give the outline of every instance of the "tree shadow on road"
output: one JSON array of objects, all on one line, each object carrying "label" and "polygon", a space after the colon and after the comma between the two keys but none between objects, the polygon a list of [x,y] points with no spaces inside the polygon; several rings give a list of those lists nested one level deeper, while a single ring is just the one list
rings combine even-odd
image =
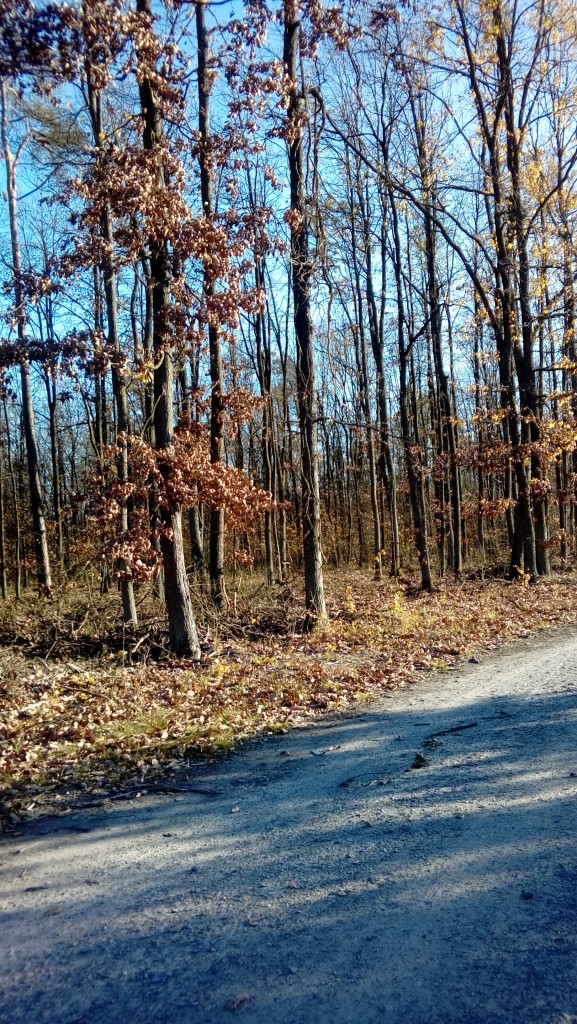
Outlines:
[{"label": "tree shadow on road", "polygon": [[[192,782],[217,796],[191,792],[38,823],[20,842],[22,854],[4,857],[3,933],[8,948],[0,968],[13,1022],[207,1022],[229,1021],[232,1012],[255,1024],[380,1022],[564,1024],[577,1012],[577,911],[576,790],[577,710],[571,694],[480,699],[450,711],[375,710],[255,744],[225,762],[201,769]],[[426,762],[421,769],[410,768],[419,752]]]}]

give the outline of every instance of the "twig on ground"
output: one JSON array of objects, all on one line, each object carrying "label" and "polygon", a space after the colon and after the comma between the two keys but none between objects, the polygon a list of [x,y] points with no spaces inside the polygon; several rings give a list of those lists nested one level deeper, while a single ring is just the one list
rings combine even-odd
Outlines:
[{"label": "twig on ground", "polygon": [[428,735],[427,739],[432,739],[437,737],[451,734],[470,729],[477,726],[479,724],[476,722],[472,722],[467,724],[456,726],[443,730],[432,733]]}]

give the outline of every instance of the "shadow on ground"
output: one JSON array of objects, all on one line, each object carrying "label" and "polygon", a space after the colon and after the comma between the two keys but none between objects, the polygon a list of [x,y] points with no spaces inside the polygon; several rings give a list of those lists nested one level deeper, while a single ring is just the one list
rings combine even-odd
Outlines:
[{"label": "shadow on ground", "polygon": [[[333,1024],[399,1022],[410,1024],[569,1024],[577,1021],[577,702],[570,692],[493,696],[438,710],[406,703],[261,742],[196,776],[194,786],[207,791],[143,800],[37,823],[26,835],[3,846],[0,984],[4,991],[0,1019],[7,1024],[114,1024],[118,1022],[220,1024],[234,1015],[256,1024]],[[421,769],[410,768],[419,752],[427,762]]]}]

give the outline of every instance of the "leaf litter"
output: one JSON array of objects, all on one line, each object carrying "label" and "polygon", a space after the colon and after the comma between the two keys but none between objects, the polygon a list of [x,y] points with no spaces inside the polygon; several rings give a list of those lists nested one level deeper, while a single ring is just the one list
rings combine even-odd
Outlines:
[{"label": "leaf litter", "polygon": [[0,816],[9,827],[28,814],[52,810],[83,798],[107,798],[115,793],[145,791],[157,785],[169,785],[171,774],[191,759],[212,758],[245,740],[262,734],[282,732],[328,713],[352,712],[362,702],[414,683],[419,670],[443,672],[478,650],[493,649],[510,639],[529,636],[537,629],[577,621],[577,591],[574,579],[563,576],[531,586],[494,580],[446,584],[429,596],[393,581],[371,582],[361,572],[343,577],[331,576],[329,587],[331,618],[308,635],[293,628],[300,609],[296,600],[292,624],[284,609],[285,630],[271,629],[265,613],[260,620],[249,607],[248,628],[241,615],[227,627],[223,625],[218,643],[201,665],[167,657],[156,662],[128,664],[114,655],[58,660],[29,656],[16,646],[0,649]]}]

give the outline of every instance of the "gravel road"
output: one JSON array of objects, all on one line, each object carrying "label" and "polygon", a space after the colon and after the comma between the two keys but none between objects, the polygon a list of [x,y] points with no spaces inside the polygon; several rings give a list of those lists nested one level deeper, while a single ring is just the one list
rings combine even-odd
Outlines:
[{"label": "gravel road", "polygon": [[251,744],[241,752],[177,778],[173,795],[141,797],[33,822],[0,845],[0,1022],[12,1024],[227,1024],[234,1016],[247,1024],[577,1024],[577,634],[573,631],[523,643],[454,672],[424,677],[419,684],[343,718]]}]

